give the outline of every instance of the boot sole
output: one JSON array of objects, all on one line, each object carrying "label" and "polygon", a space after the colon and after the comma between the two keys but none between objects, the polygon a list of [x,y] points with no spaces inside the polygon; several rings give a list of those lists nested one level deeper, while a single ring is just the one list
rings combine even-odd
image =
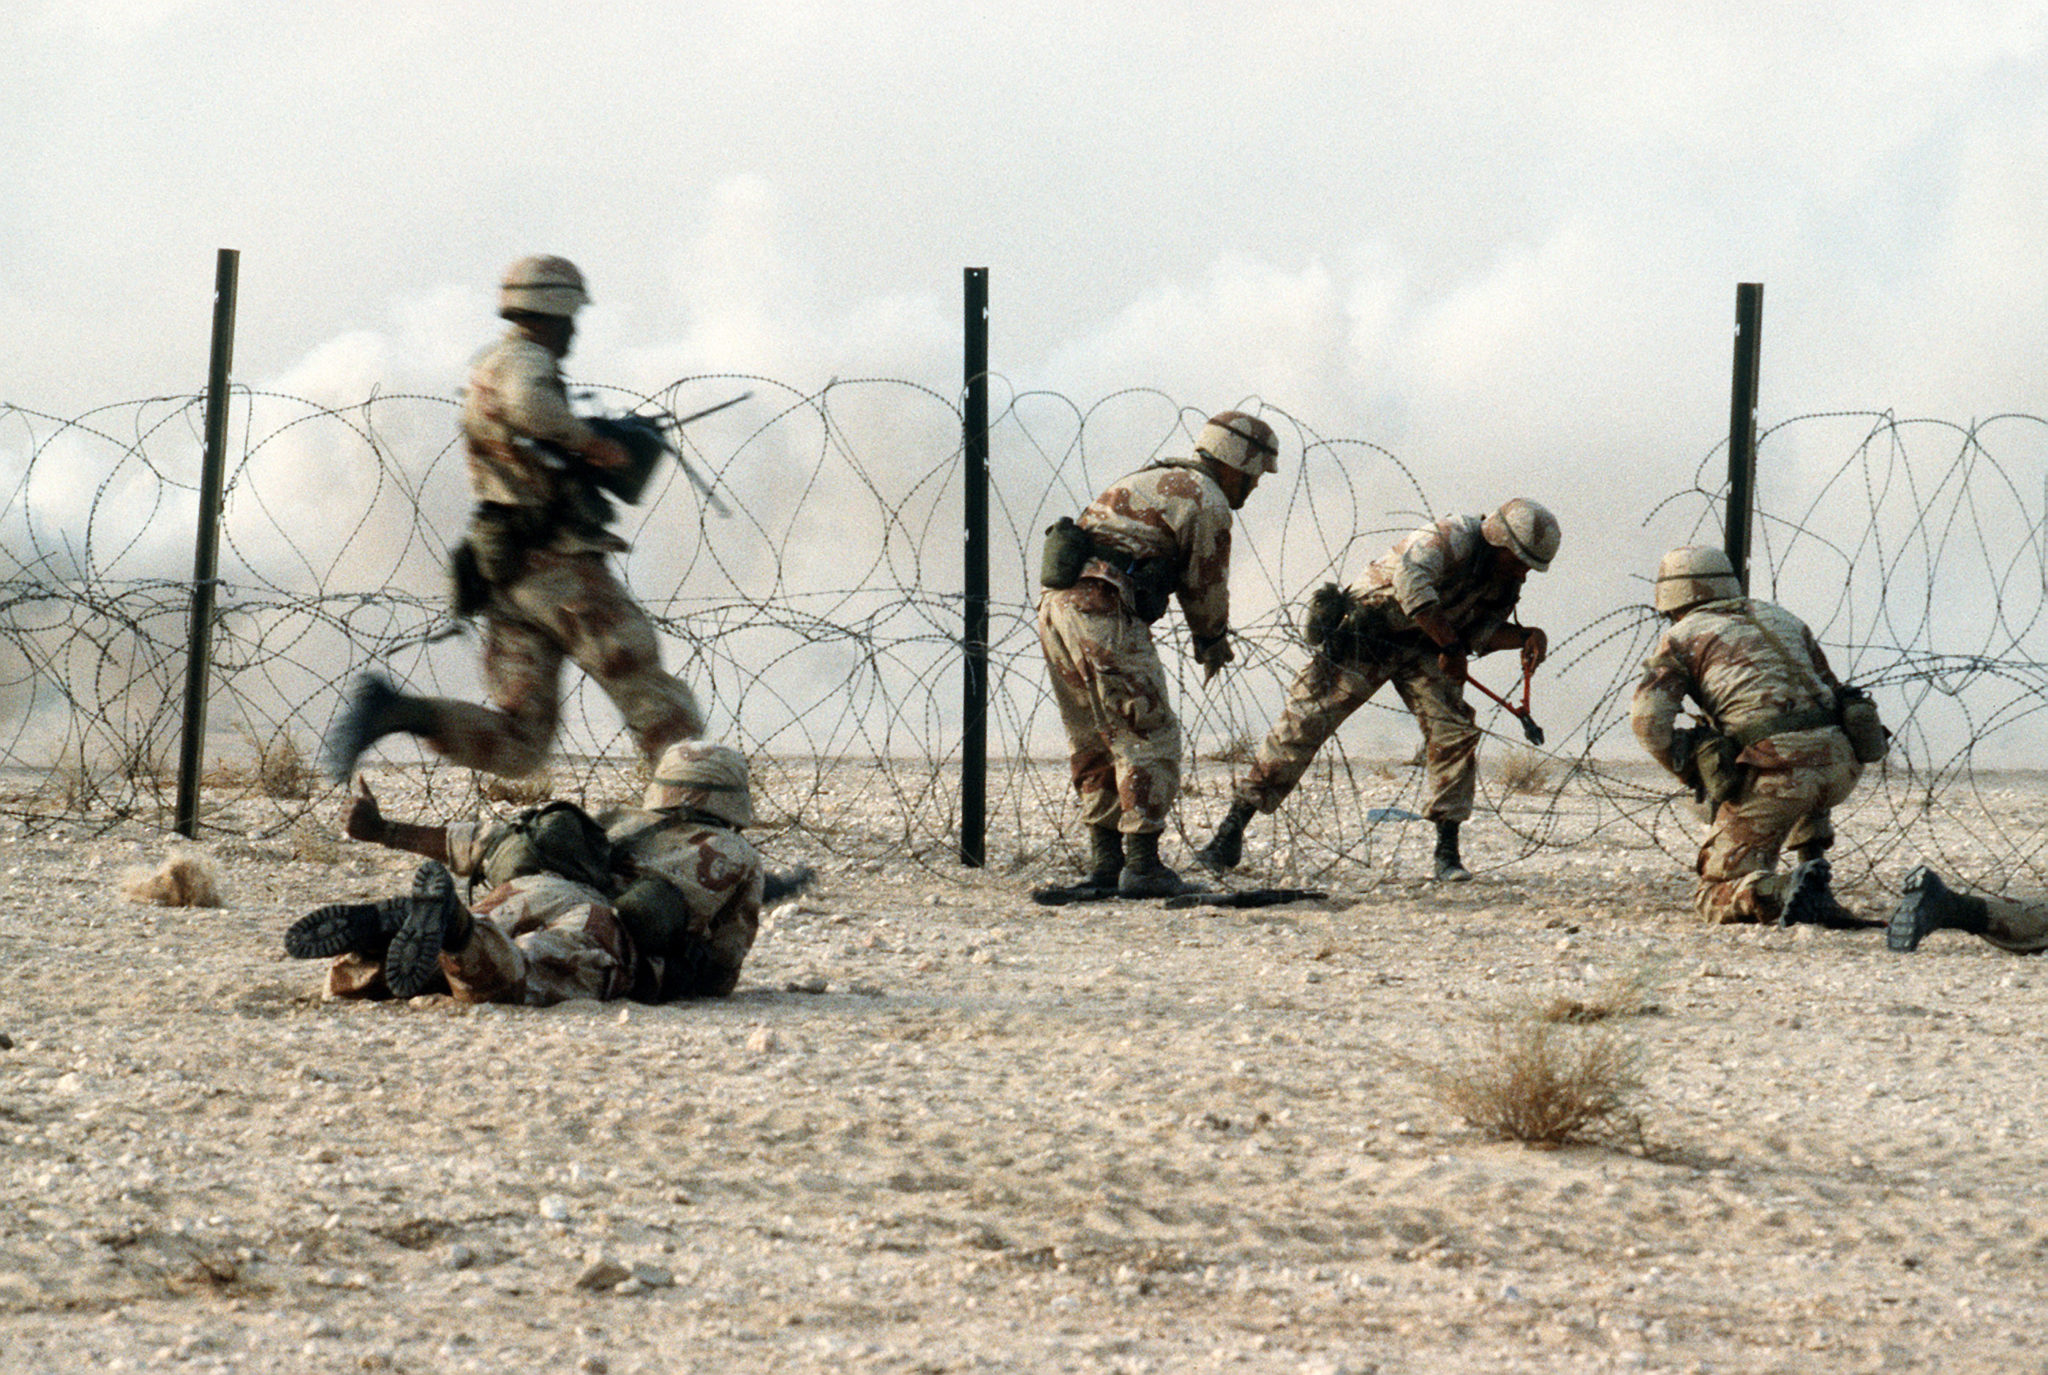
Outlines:
[{"label": "boot sole", "polygon": [[440,862],[430,860],[422,864],[415,875],[408,915],[390,941],[384,964],[384,980],[395,997],[406,998],[425,992],[440,971],[439,961],[452,917],[451,909],[456,903],[453,878]]},{"label": "boot sole", "polygon": [[329,957],[346,953],[373,955],[381,953],[400,924],[409,900],[395,899],[376,904],[332,904],[318,908],[296,921],[285,933],[284,944],[288,956],[301,959]]}]

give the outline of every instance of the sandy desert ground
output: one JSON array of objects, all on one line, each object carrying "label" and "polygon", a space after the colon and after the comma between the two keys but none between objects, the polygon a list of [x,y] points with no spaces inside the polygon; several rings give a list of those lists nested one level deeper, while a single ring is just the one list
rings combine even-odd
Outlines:
[{"label": "sandy desert ground", "polygon": [[[301,832],[206,842],[226,894],[221,909],[152,907],[119,896],[120,876],[166,855],[155,829],[0,826],[0,1368],[10,1371],[871,1371],[1336,1372],[2048,1370],[2048,1342],[2030,1327],[2048,1287],[2044,970],[1952,932],[1895,956],[1875,933],[1695,927],[1687,873],[1658,851],[1596,839],[1487,864],[1499,847],[1485,819],[1471,828],[1478,882],[1448,888],[1417,880],[1413,861],[1337,877],[1330,899],[1260,910],[1032,906],[1023,875],[915,863],[769,834],[777,859],[818,862],[818,887],[770,915],[736,997],[704,1005],[519,1008],[321,1003],[319,965],[284,958],[280,932],[312,904],[402,888],[411,859]],[[1603,1025],[1640,1055],[1639,1131],[1614,1143],[1541,1150],[1485,1139],[1423,1089],[1416,1062],[1455,1063],[1504,1014],[1633,980],[1652,1008]],[[1844,897],[1881,913],[1910,855],[1861,866]],[[2040,819],[2039,786],[2010,811]]]}]

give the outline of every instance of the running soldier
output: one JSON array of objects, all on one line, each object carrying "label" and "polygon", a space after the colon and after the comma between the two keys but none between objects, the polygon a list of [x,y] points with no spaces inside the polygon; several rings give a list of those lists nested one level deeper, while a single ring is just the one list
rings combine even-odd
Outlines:
[{"label": "running soldier", "polygon": [[576,311],[588,301],[581,273],[565,259],[536,255],[511,264],[502,281],[499,312],[512,326],[500,341],[477,356],[463,400],[462,425],[476,507],[454,566],[459,612],[483,614],[483,675],[493,707],[400,693],[381,675],[363,676],[326,741],[327,769],[338,782],[346,781],[362,753],[386,734],[410,732],[456,764],[510,778],[529,774],[542,762],[559,726],[561,661],[570,657],[614,700],[641,753],[651,762],[671,743],[702,736],[704,720],[688,687],[662,669],[655,627],[608,566],[607,556],[630,547],[606,528],[613,509],[584,473],[587,467],[619,469],[630,461],[627,447],[571,411],[558,365],[573,343]]},{"label": "running soldier", "polygon": [[1195,856],[1205,867],[1221,873],[1241,863],[1244,832],[1255,813],[1272,814],[1298,783],[1322,745],[1389,680],[1422,729],[1429,795],[1424,814],[1435,826],[1434,872],[1438,881],[1470,881],[1460,855],[1460,827],[1473,813],[1480,732],[1463,692],[1469,656],[1518,649],[1525,674],[1535,671],[1548,653],[1544,631],[1512,622],[1527,573],[1547,570],[1560,545],[1560,527],[1548,508],[1525,498],[1514,498],[1487,516],[1448,516],[1408,534],[1371,565],[1349,590],[1328,584],[1311,598],[1306,635],[1313,654],[1290,688],[1285,708],[1234,791],[1234,800],[1211,840]]},{"label": "running soldier", "polygon": [[1197,436],[1193,457],[1157,462],[1110,485],[1075,521],[1063,520],[1049,531],[1037,630],[1070,746],[1071,777],[1091,840],[1090,870],[1082,886],[1131,897],[1169,896],[1182,891],[1181,879],[1158,855],[1160,837],[1179,791],[1182,739],[1150,628],[1176,596],[1208,680],[1233,657],[1228,632],[1232,516],[1265,474],[1277,471],[1277,440],[1270,424],[1234,410],[1211,417]]},{"label": "running soldier", "polygon": [[[1708,546],[1669,550],[1660,563],[1654,594],[1654,609],[1671,621],[1648,658],[1632,702],[1631,725],[1640,743],[1660,765],[1695,788],[1695,797],[1709,808],[1710,829],[1698,855],[1695,909],[1709,923],[1814,923],[1836,926],[1867,925],[1834,900],[1826,852],[1834,840],[1830,809],[1848,799],[1863,769],[1841,724],[1840,685],[1807,625],[1783,607],[1744,596],[1727,554]],[[1675,719],[1688,697],[1704,724],[1680,731]],[[1777,871],[1780,853],[1789,847],[1800,861],[1790,874]]]},{"label": "running soldier", "polygon": [[[286,952],[297,958],[335,957],[326,979],[328,998],[373,998],[449,990],[459,1001],[547,1005],[574,998],[657,1000],[728,995],[755,938],[765,891],[761,856],[740,832],[753,822],[746,760],[728,746],[686,741],[665,750],[643,804],[596,822],[568,803],[551,804],[515,819],[426,826],[384,818],[365,784],[352,799],[343,826],[350,837],[425,856],[409,896],[374,904],[337,904],[318,909],[294,924],[285,937]],[[454,875],[481,879],[489,888],[468,908],[455,895]],[[801,888],[811,875],[803,869],[766,878],[778,898]]]}]

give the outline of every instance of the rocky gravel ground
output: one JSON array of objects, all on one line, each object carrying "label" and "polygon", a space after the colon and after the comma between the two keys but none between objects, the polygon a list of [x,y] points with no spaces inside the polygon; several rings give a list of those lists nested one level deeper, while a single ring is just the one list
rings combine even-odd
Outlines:
[{"label": "rocky gravel ground", "polygon": [[[319,966],[283,957],[282,929],[312,904],[402,889],[412,859],[307,835],[207,841],[225,905],[166,909],[122,897],[121,876],[168,853],[155,829],[0,826],[0,1367],[10,1371],[912,1371],[1311,1372],[2044,1370],[2048,1345],[2029,1325],[2048,1283],[2042,968],[1951,932],[1902,957],[1874,933],[1696,927],[1688,876],[1664,854],[1597,841],[1538,851],[1449,887],[1384,872],[1337,876],[1328,899],[1263,909],[1032,905],[1023,878],[825,850],[788,835],[763,841],[822,870],[813,892],[771,913],[736,996],[710,1004],[515,1008],[321,1002]],[[1620,985],[1642,992],[1629,1014],[1559,1034],[1621,1037],[1641,1078],[1626,1128],[1600,1143],[1545,1150],[1487,1139],[1428,1092],[1424,1068],[1486,1056],[1489,1031],[1559,997],[1587,1000]],[[1876,857],[1844,897],[1879,914],[1912,856]],[[2032,816],[2039,790],[1982,804]]]}]

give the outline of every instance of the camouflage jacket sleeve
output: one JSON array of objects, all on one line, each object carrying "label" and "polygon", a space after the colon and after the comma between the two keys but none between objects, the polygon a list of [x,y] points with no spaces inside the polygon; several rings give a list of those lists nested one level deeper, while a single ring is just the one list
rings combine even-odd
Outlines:
[{"label": "camouflage jacket sleeve", "polygon": [[1181,580],[1176,594],[1191,635],[1200,644],[1225,635],[1229,624],[1229,573],[1233,533],[1232,513],[1227,500],[1204,473],[1199,478],[1206,488],[1215,488],[1216,501],[1197,501],[1184,533],[1186,555]]},{"label": "camouflage jacket sleeve", "polygon": [[466,877],[477,873],[492,849],[511,829],[508,823],[485,814],[465,822],[452,823],[446,827],[446,842],[448,853],[448,867],[453,874]]},{"label": "camouflage jacket sleeve", "polygon": [[1675,644],[1673,631],[1667,628],[1644,663],[1644,672],[1632,698],[1630,720],[1633,732],[1646,751],[1664,768],[1676,774],[1671,751],[1676,720],[1688,694],[1695,692],[1693,676]]}]

